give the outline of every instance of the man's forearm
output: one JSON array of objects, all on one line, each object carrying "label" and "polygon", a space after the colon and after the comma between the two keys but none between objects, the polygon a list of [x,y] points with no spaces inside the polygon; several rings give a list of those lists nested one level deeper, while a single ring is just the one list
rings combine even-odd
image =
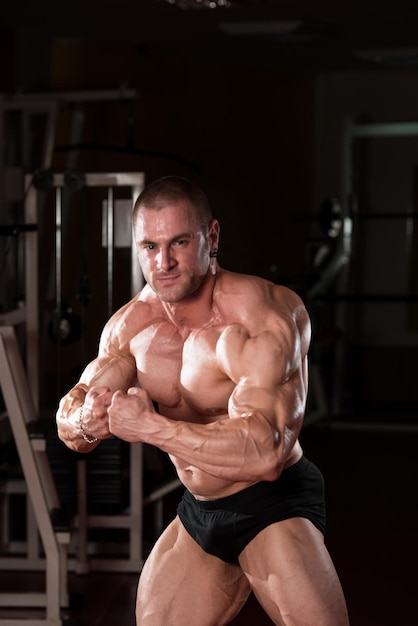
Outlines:
[{"label": "man's forearm", "polygon": [[147,436],[146,442],[172,455],[176,456],[210,474],[225,480],[242,481],[275,480],[281,472],[282,462],[280,455],[280,435],[271,426],[263,416],[254,413],[234,419],[227,418],[207,425],[172,420],[161,416],[157,418],[160,427]]}]

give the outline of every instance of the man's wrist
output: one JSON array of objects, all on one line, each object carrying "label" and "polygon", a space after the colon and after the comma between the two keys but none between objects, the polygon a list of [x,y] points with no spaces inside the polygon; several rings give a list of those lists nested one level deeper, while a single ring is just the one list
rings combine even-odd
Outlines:
[{"label": "man's wrist", "polygon": [[92,444],[98,442],[99,440],[98,438],[90,435],[85,431],[83,419],[84,404],[82,404],[79,408],[78,424],[81,436],[87,443]]}]

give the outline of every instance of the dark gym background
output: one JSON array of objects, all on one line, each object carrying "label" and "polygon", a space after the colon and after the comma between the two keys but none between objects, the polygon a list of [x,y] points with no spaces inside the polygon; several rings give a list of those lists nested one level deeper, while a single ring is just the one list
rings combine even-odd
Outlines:
[{"label": "dark gym background", "polygon": [[[417,540],[416,454],[417,420],[416,368],[418,343],[417,204],[418,140],[414,123],[418,121],[418,17],[414,3],[350,2],[231,0],[229,7],[191,0],[75,1],[64,7],[60,2],[17,0],[0,6],[0,316],[25,298],[21,264],[21,235],[8,227],[22,223],[24,198],[23,176],[39,170],[45,121],[33,119],[30,131],[24,129],[19,112],[6,107],[16,96],[47,97],[83,93],[89,97],[62,101],[57,121],[51,172],[144,172],[146,182],[170,173],[194,178],[205,187],[221,225],[220,264],[229,269],[258,275],[289,285],[303,296],[312,315],[314,335],[310,402],[301,443],[325,473],[328,493],[328,544],[344,586],[353,626],[411,626],[416,623],[414,599]],[[54,197],[43,191],[39,228],[40,352],[41,367],[40,394],[42,415],[52,417],[59,397],[76,379],[81,368],[95,354],[99,333],[106,319],[106,253],[102,247],[101,198],[86,190],[65,192],[64,209],[67,215],[62,272],[63,314],[73,323],[74,339],[59,349],[50,336],[55,304],[51,280],[54,270]],[[70,613],[83,626],[132,626],[137,574],[92,572],[84,576],[70,573],[69,588],[85,597],[84,605]],[[90,470],[92,505],[112,511],[125,503],[126,449],[117,456],[111,491],[101,499],[100,470]],[[344,285],[345,300],[336,298],[341,272],[336,272],[317,298],[310,295],[332,266],[335,253],[342,253],[342,216],[350,216],[348,278]],[[348,152],[343,144],[347,119],[356,124],[411,124],[410,134],[356,139]],[[114,308],[129,298],[130,255],[122,250],[117,252]],[[252,599],[234,624],[270,624]],[[14,582],[31,584],[38,574],[0,571],[0,589]],[[61,482],[65,453],[52,441],[51,460]],[[7,476],[10,449],[1,430],[0,466]],[[167,522],[174,513],[178,491],[167,496],[163,509]],[[76,115],[82,116],[82,134],[74,144],[70,126]],[[63,482],[61,496],[73,506],[72,485]],[[22,195],[8,199],[11,174]],[[110,100],[90,97],[108,91],[118,94]],[[346,158],[352,165],[352,178],[347,177]],[[147,480],[157,480],[149,470]]]}]

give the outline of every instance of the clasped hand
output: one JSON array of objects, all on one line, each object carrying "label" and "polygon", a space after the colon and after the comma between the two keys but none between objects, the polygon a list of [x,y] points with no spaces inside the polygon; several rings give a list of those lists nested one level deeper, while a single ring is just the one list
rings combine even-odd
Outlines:
[{"label": "clasped hand", "polygon": [[157,414],[148,392],[143,389],[136,387],[128,389],[126,393],[122,391],[112,392],[108,387],[92,387],[86,395],[84,406],[84,427],[87,432],[100,439],[105,439],[113,435],[121,439],[133,443],[145,440],[146,431],[155,430],[154,418]]}]

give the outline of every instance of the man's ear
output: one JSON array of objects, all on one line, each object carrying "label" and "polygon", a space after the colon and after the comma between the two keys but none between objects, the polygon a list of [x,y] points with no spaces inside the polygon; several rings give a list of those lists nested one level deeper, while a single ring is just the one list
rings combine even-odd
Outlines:
[{"label": "man's ear", "polygon": [[217,256],[213,253],[218,251],[219,240],[220,230],[220,225],[218,219],[213,219],[209,227],[209,238],[210,244],[211,256]]}]

